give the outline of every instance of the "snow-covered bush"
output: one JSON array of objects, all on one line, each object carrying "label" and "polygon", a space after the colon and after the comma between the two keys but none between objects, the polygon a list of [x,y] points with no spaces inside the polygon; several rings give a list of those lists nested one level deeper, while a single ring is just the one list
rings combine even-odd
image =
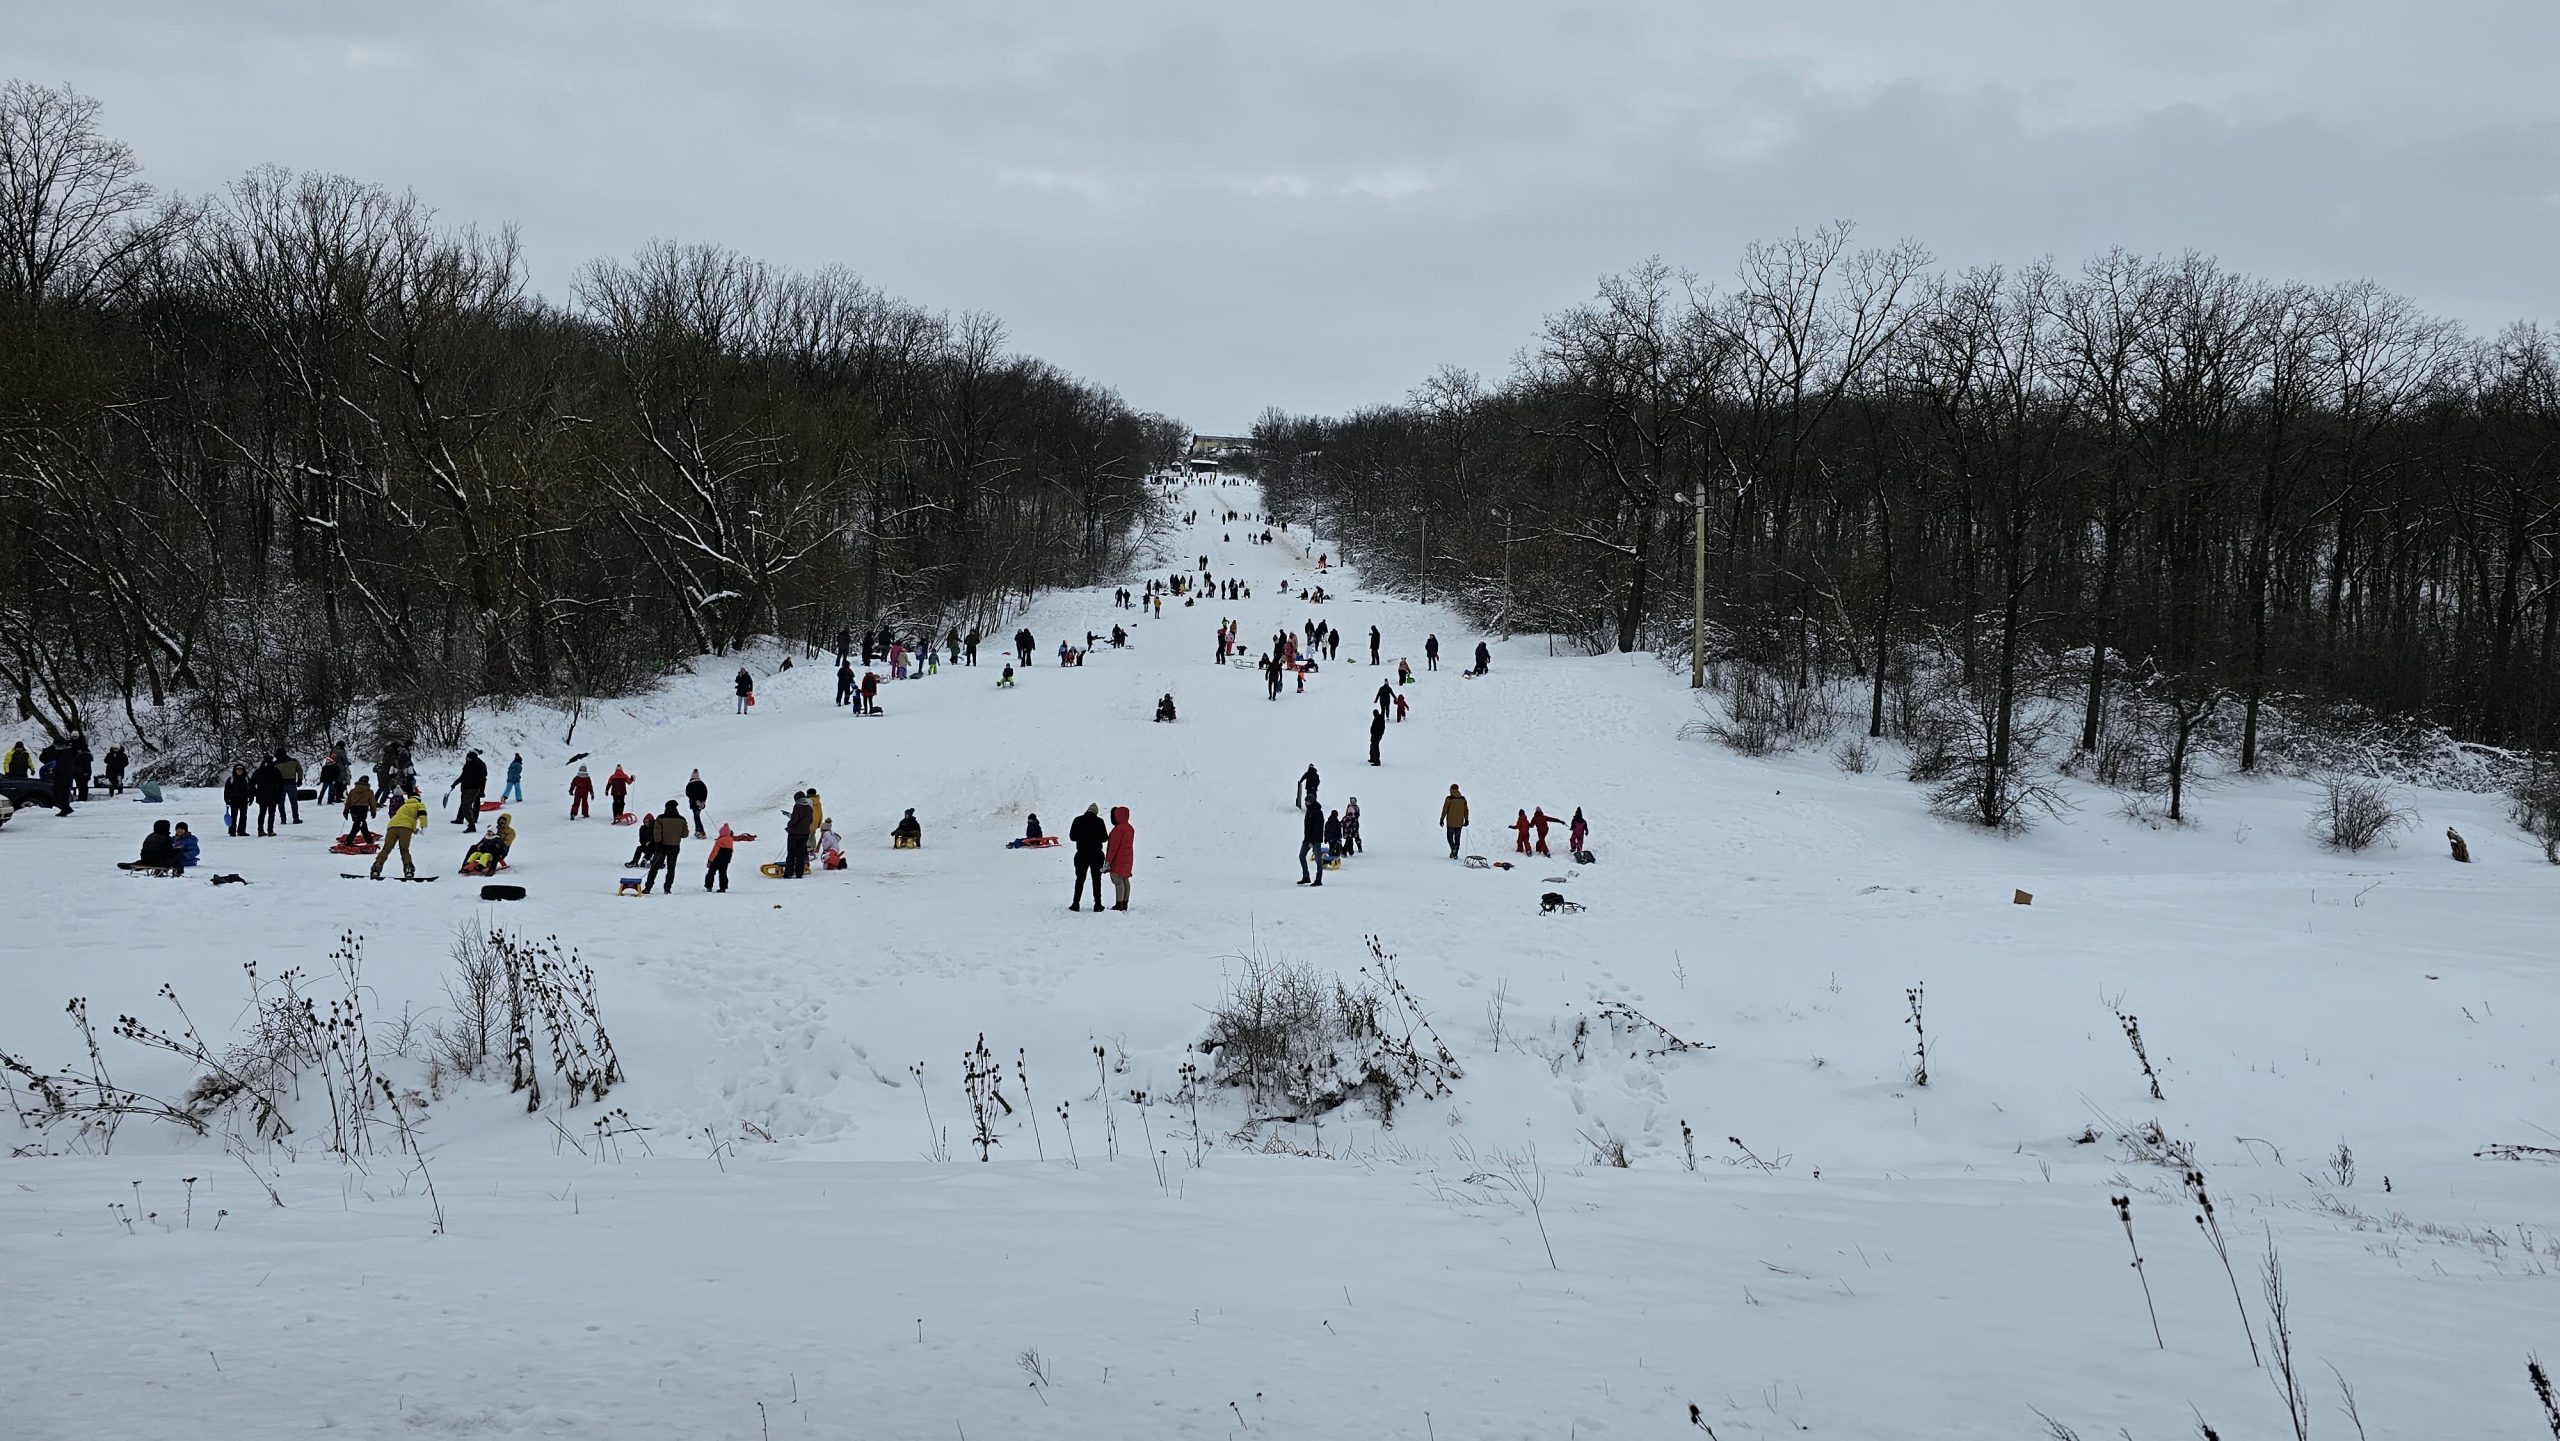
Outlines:
[{"label": "snow-covered bush", "polygon": [[1443,1096],[1462,1071],[1393,967],[1393,958],[1371,937],[1371,959],[1353,982],[1308,965],[1254,954],[1242,956],[1211,1016],[1208,1032],[1193,1048],[1209,1058],[1206,1079],[1211,1086],[1244,1092],[1255,1120],[1311,1121],[1354,1101],[1364,1102],[1381,1121],[1391,1123],[1398,1106],[1409,1099]]},{"label": "snow-covered bush", "polygon": [[2350,854],[2360,852],[2411,824],[2415,814],[2397,804],[2395,793],[2387,783],[2367,777],[2332,775],[2322,779],[2324,801],[2311,819],[2313,833],[2326,847]]},{"label": "snow-covered bush", "polygon": [[2560,865],[2560,757],[2544,755],[2537,757],[2531,766],[2513,785],[2511,815],[2515,822],[2540,844],[2547,860]]}]

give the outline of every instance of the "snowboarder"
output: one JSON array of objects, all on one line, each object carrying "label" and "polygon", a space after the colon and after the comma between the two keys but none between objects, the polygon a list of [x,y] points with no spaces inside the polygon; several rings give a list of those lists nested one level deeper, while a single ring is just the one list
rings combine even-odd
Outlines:
[{"label": "snowboarder", "polygon": [[734,688],[736,696],[736,714],[743,716],[749,713],[753,700],[753,677],[743,665],[737,672],[734,682]]},{"label": "snowboarder", "polygon": [[642,829],[653,832],[653,844],[641,890],[645,896],[658,881],[663,867],[665,893],[672,894],[682,842],[687,838],[688,826],[674,799],[668,799],[662,813],[652,818],[644,818]]},{"label": "snowboarder", "polygon": [[698,770],[694,768],[685,787],[685,797],[692,814],[692,833],[695,838],[701,838],[706,834],[703,823],[703,812],[708,800],[708,789]]},{"label": "snowboarder", "polygon": [[1134,865],[1134,828],[1130,821],[1130,810],[1126,805],[1114,807],[1111,813],[1112,826],[1106,845],[1106,861],[1112,880],[1114,892],[1113,910],[1125,912],[1129,909],[1130,888]]},{"label": "snowboarder", "polygon": [[1107,849],[1109,831],[1101,817],[1098,804],[1091,804],[1069,825],[1068,838],[1075,846],[1073,859],[1074,887],[1071,893],[1071,911],[1080,910],[1087,876],[1091,877],[1092,892],[1097,913],[1103,908],[1103,878],[1107,869]]},{"label": "snowboarder", "polygon": [[719,892],[725,893],[728,888],[729,869],[735,846],[735,839],[732,827],[724,823],[719,829],[711,844],[703,884],[706,891],[712,891],[716,880]]},{"label": "snowboarder", "polygon": [[448,797],[458,790],[461,797],[454,823],[477,830],[480,803],[486,789],[488,772],[486,764],[475,749],[467,754],[454,786],[448,789]]},{"label": "snowboarder", "polygon": [[[1297,884],[1321,887],[1322,881],[1327,814],[1311,793],[1305,803],[1303,813],[1302,841],[1297,858],[1302,873]],[[1311,855],[1317,862],[1311,882],[1308,871],[1308,861]]]},{"label": "snowboarder", "polygon": [[570,818],[589,818],[591,814],[591,803],[595,787],[587,767],[581,764],[570,782],[568,789],[571,801],[569,813]]},{"label": "snowboarder", "polygon": [[1374,711],[1369,728],[1369,762],[1373,767],[1381,765],[1380,746],[1387,724],[1387,709],[1382,707]]},{"label": "snowboarder", "polygon": [[522,803],[524,799],[522,784],[524,763],[521,752],[512,754],[505,775],[505,782],[500,799],[502,803]]},{"label": "snowboarder", "polygon": [[380,880],[387,862],[396,849],[402,862],[404,878],[415,879],[416,869],[411,849],[411,839],[429,823],[429,813],[421,798],[410,794],[403,799],[393,811],[384,833],[383,843],[371,867],[371,877]]},{"label": "snowboarder", "polygon": [[1445,829],[1450,858],[1455,859],[1459,857],[1463,831],[1469,822],[1469,806],[1458,785],[1452,783],[1440,812],[1440,822]]}]

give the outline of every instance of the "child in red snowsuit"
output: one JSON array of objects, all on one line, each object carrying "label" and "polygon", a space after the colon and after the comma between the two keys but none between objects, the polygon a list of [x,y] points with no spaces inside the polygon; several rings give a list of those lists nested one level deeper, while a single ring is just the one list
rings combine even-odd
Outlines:
[{"label": "child in red snowsuit", "polygon": [[1580,809],[1576,808],[1571,819],[1569,830],[1569,849],[1576,854],[1587,850],[1586,841],[1589,829]]},{"label": "child in red snowsuit", "polygon": [[1548,844],[1548,830],[1554,824],[1559,823],[1559,819],[1548,815],[1541,806],[1530,818],[1529,823],[1535,827],[1537,833],[1535,853],[1540,856],[1551,856]]},{"label": "child in red snowsuit", "polygon": [[1532,853],[1529,835],[1532,822],[1526,810],[1520,810],[1513,826],[1516,836],[1516,852],[1525,855]]},{"label": "child in red snowsuit", "polygon": [[589,816],[595,786],[587,770],[582,766],[569,784],[569,794],[571,799],[570,818],[584,818]]}]

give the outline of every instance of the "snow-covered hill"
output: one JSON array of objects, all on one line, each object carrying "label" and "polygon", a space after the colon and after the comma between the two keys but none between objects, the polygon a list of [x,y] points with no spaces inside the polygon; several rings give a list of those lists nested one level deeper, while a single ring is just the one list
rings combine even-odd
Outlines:
[{"label": "snow-covered hill", "polygon": [[[326,1154],[327,1121],[245,1148],[129,1117],[112,1143],[59,1126],[0,1165],[0,1429],[17,1438],[353,1436],[1661,1437],[1787,1435],[1962,1437],[2045,1434],[2032,1406],[2090,1436],[2292,1435],[2270,1374],[2260,1260],[2281,1249],[2313,1434],[2346,1435],[2334,1364],[2373,1437],[2538,1435],[2524,1356],[2560,1348],[2560,1167],[2473,1155],[2494,1141],[2555,1146],[2555,874],[2481,795],[2421,793],[2419,838],[2459,825],[2478,861],[2457,867],[2431,838],[2349,859],[2311,842],[2309,786],[2269,781],[2208,792],[2189,831],[2132,825],[2101,797],[2017,840],[1935,822],[1891,769],[1847,776],[1819,756],[1755,762],[1677,737],[1691,697],[1653,661],[1497,642],[1489,677],[1458,676],[1476,640],[1446,611],[1367,595],[1337,567],[1319,607],[1280,594],[1318,576],[1304,537],[1248,545],[1249,488],[1190,486],[1201,519],[1166,550],[1254,593],[1138,619],[1100,592],[1051,596],[1027,618],[1040,658],[1000,691],[994,662],[884,687],[879,720],[836,709],[829,661],[761,673],[754,715],[734,716],[725,662],[650,699],[598,708],[564,746],[554,716],[486,717],[472,743],[528,760],[514,905],[482,905],[449,824],[421,843],[437,885],[345,881],[323,816],[270,840],[224,838],[211,793],[22,816],[0,833],[0,1050],[89,1074],[64,999],[85,995],[115,1085],[174,1095],[194,1068],[106,1032],[120,1013],[173,1025],[165,983],[218,1047],[248,1022],[243,963],[323,978],[342,932],[359,934],[373,1060],[411,1097],[424,1165],[391,1136],[357,1166]],[[1445,1097],[1250,1128],[1240,1095],[1182,1096],[1210,1008],[1252,955],[1359,980],[1373,936],[1464,1072]],[[558,938],[586,961],[627,1080],[600,1103],[543,1106],[396,1054],[400,1014],[443,1020],[455,933],[496,926]],[[700,890],[698,843],[673,896],[617,897],[631,832],[565,817],[570,752],[633,772],[652,811],[701,769],[716,819],[756,833],[727,896]],[[1138,838],[1132,911],[1070,914],[1068,851],[1006,849],[1032,811],[1056,834],[1087,804],[1131,807]],[[1448,860],[1435,815],[1452,782],[1473,802],[1467,851],[1506,857],[1514,810],[1585,811],[1598,860],[1475,870]],[[1214,627],[1233,616],[1250,652],[1312,616],[1347,632],[1341,661],[1271,700],[1254,670],[1214,665]],[[1314,762],[1329,804],[1359,798],[1367,850],[1317,889],[1297,886],[1292,780]],[[805,785],[848,836],[851,868],[785,884],[755,875]],[[202,872],[180,883],[116,873],[160,816],[206,836]],[[2230,1242],[2239,1304],[2174,1169],[2138,1157],[2143,1135],[2194,1150]],[[1365,765],[1373,693],[1436,629],[1445,658]],[[975,1160],[962,1059],[984,1037],[1007,1096],[991,1164]],[[1134,640],[1062,671],[1053,647],[1118,621]],[[1929,1084],[1914,1085],[1910,990],[1923,990]],[[2116,1008],[2138,1017],[2162,1100],[2122,1034]],[[913,806],[927,844],[893,852],[887,829]],[[2138,1276],[2111,1196],[2130,1196]],[[1545,890],[1588,909],[1541,915]]]}]

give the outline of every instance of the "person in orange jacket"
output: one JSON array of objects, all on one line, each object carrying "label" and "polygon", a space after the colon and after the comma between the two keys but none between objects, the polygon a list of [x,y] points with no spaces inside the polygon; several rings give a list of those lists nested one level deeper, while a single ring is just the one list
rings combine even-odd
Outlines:
[{"label": "person in orange jacket", "polygon": [[1550,816],[1540,806],[1530,818],[1530,824],[1534,826],[1536,831],[1535,853],[1540,856],[1551,856],[1548,841],[1548,833],[1551,826],[1560,823],[1558,818]]},{"label": "person in orange jacket", "polygon": [[729,868],[735,847],[735,838],[731,825],[722,824],[711,844],[705,873],[704,886],[706,891],[712,891],[716,880],[718,892],[724,893],[728,890]]}]

